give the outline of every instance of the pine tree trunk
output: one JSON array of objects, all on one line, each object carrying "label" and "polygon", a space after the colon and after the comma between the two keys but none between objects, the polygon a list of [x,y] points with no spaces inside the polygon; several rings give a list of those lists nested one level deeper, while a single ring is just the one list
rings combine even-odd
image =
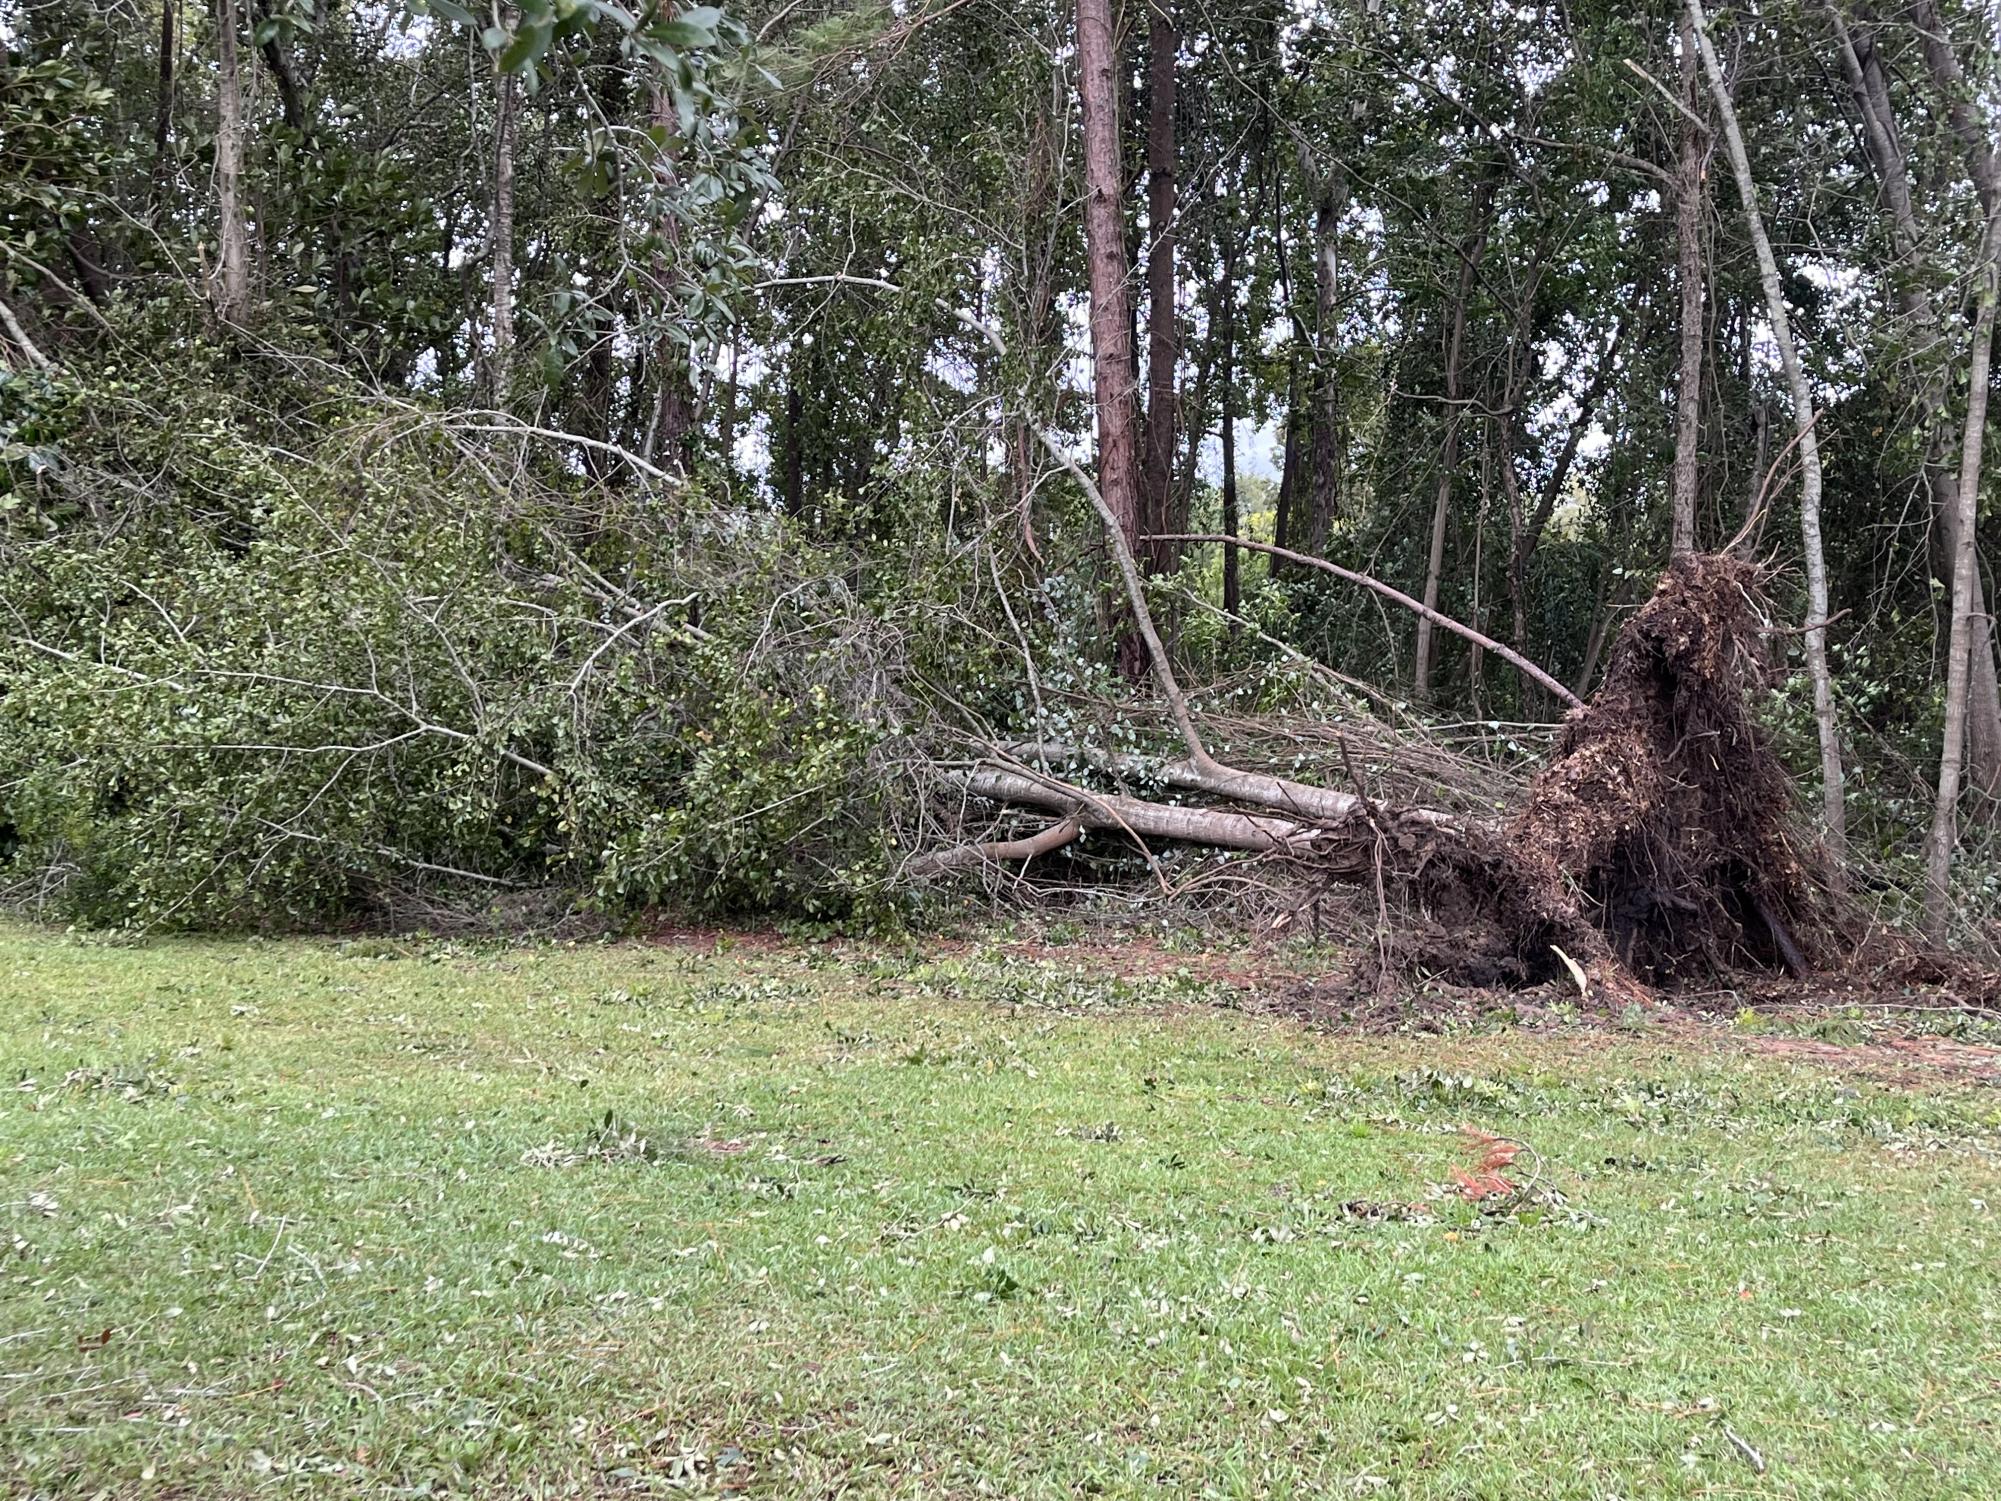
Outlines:
[{"label": "pine tree trunk", "polygon": [[[1098,448],[1099,488],[1128,548],[1135,548],[1139,531],[1138,406],[1122,195],[1123,191],[1117,106],[1119,82],[1111,0],[1076,0],[1085,187],[1085,234]],[[1123,609],[1113,625],[1121,669],[1136,680],[1148,671],[1144,647]]]}]

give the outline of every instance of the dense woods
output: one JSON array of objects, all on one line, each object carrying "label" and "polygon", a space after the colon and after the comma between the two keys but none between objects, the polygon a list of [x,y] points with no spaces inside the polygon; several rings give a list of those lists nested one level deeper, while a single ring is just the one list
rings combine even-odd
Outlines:
[{"label": "dense woods", "polygon": [[[918,0],[682,7],[581,0],[346,5],[339,0],[18,0],[0,7],[0,855],[13,901],[89,922],[159,926],[312,924],[649,904],[880,921],[945,891],[1055,887],[1284,921],[1338,871],[1371,923],[1402,902],[1452,925],[1468,874],[1527,857],[1533,923],[1495,917],[1528,974],[1574,920],[1649,975],[1675,971],[1633,900],[1736,923],[1729,960],[1802,967],[1830,903],[1982,941],[1996,892],[2001,732],[1984,455],[2001,250],[1997,45],[1990,7],[1947,0],[1658,5]],[[1578,817],[1663,770],[1658,804],[1586,835],[1548,810],[1564,769],[1644,743],[1646,773],[1557,788]]]}]

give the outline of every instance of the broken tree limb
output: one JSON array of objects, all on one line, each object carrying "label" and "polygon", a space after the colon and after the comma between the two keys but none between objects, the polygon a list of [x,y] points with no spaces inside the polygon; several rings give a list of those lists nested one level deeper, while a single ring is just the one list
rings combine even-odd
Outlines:
[{"label": "broken tree limb", "polygon": [[1273,545],[1225,535],[1224,534],[1172,534],[1159,540],[1235,545],[1330,573],[1374,591],[1509,662],[1531,680],[1573,708],[1583,706],[1578,696],[1541,668],[1517,652],[1372,576],[1342,567],[1327,560]]},{"label": "broken tree limb", "polygon": [[[1305,819],[1339,823],[1367,811],[1357,795],[1260,774],[1233,770],[1212,762],[1206,767],[1189,759],[1158,761],[1135,755],[1120,755],[1058,742],[1022,742],[1006,746],[1008,753],[1025,761],[1085,763],[1114,776],[1136,781],[1153,781],[1169,787],[1267,807]],[[1450,813],[1422,808],[1401,810],[1401,817],[1427,826],[1444,828],[1458,822]]]},{"label": "broken tree limb", "polygon": [[906,868],[910,875],[922,878],[940,875],[969,866],[1022,863],[1068,845],[1081,835],[1084,825],[1078,817],[1070,816],[1032,835],[1009,840],[995,840],[966,844],[922,855],[912,860]]},{"label": "broken tree limb", "polygon": [[1119,794],[1089,793],[1011,771],[983,768],[951,778],[965,793],[991,801],[1043,808],[1066,816],[1087,829],[1115,829],[1143,837],[1170,839],[1224,848],[1259,851],[1306,848],[1318,831],[1311,825],[1280,817],[1156,803]]}]

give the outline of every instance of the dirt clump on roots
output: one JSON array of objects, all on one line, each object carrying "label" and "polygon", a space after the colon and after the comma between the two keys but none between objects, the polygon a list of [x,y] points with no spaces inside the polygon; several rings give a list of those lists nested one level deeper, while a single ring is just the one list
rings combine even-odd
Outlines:
[{"label": "dirt clump on roots", "polygon": [[1614,644],[1603,682],[1586,706],[1572,710],[1520,813],[1497,831],[1473,831],[1434,848],[1409,878],[1413,893],[1445,942],[1413,932],[1401,958],[1433,972],[1470,983],[1530,985],[1562,977],[1560,949],[1593,971],[1670,989],[1745,970],[1802,975],[1839,959],[1847,945],[1823,854],[1798,823],[1794,787],[1753,716],[1767,672],[1754,564],[1726,555],[1687,555],[1674,562]]}]

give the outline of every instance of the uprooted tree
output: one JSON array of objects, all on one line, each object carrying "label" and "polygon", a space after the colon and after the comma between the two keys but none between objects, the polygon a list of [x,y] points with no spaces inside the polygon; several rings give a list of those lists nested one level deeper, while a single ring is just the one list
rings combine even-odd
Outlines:
[{"label": "uprooted tree", "polygon": [[[1033,807],[1059,816],[1044,828],[935,850],[911,862],[915,875],[1035,860],[1095,829],[1115,831],[1143,850],[1149,840],[1172,840],[1285,857],[1311,878],[1392,885],[1411,900],[1418,920],[1397,941],[1405,960],[1468,983],[1522,985],[1559,977],[1567,959],[1616,983],[1673,984],[1746,967],[1801,976],[1843,954],[1848,943],[1824,853],[1796,821],[1793,786],[1753,715],[1767,669],[1756,565],[1730,553],[1680,555],[1615,641],[1602,683],[1589,702],[1576,702],[1521,807],[1493,819],[1373,800],[1362,785],[1345,792],[1227,766],[1210,754],[1150,612],[1133,557],[1094,483],[1076,475],[1100,512],[1161,696],[1187,751],[1176,760],[1105,756],[1050,742],[989,747],[988,761],[956,778],[959,791],[988,805]],[[1054,771],[1077,765],[1113,782],[1144,781],[1205,800],[1192,806],[1095,789]],[[1364,575],[1335,570],[1509,656],[1527,674],[1547,678],[1534,664]]]}]

